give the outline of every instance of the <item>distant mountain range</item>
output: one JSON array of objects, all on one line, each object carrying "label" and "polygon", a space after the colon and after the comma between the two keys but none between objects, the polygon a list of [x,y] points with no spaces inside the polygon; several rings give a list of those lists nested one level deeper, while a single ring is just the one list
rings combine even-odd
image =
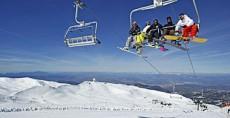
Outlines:
[{"label": "distant mountain range", "polygon": [[46,72],[42,72],[38,71],[40,72],[32,72],[12,73],[8,73],[0,74],[0,77],[13,77],[11,78],[29,77],[44,80],[54,81],[58,82],[62,82],[72,84],[78,84],[84,81],[88,81],[93,79],[94,78],[98,79],[97,80],[97,81],[108,82],[116,83],[131,84],[142,83],[146,85],[152,85],[150,86],[158,85],[156,86],[175,83],[180,84],[193,84],[205,86],[230,86],[230,74],[199,74],[196,76],[191,75],[193,74],[152,74],[146,73],[148,74],[136,73],[111,73],[105,72],[107,73],[97,72],[75,72],[77,73],[71,72],[73,73],[67,72],[60,72],[56,73],[52,72],[53,73]]}]

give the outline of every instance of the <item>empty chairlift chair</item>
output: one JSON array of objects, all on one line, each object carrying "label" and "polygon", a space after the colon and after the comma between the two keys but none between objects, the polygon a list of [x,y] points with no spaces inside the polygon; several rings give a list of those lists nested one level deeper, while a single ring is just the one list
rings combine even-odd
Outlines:
[{"label": "empty chairlift chair", "polygon": [[80,0],[76,0],[78,1],[74,2],[76,10],[75,17],[76,25],[70,26],[67,30],[65,34],[64,39],[65,44],[69,47],[76,47],[80,46],[95,45],[98,43],[99,43],[96,36],[97,32],[97,23],[96,21],[85,23],[85,21],[78,21],[77,16],[78,18],[78,12],[79,8],[85,7],[84,6],[84,2],[83,4]]}]

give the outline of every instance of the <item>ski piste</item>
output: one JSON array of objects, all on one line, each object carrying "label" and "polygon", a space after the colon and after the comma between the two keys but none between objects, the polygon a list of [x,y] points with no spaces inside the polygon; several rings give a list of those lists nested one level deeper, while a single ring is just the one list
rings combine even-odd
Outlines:
[{"label": "ski piste", "polygon": [[133,54],[139,57],[143,58],[147,58],[147,56],[144,56],[135,52],[129,50],[125,50],[125,49],[121,47],[116,47],[122,51],[132,54]]}]

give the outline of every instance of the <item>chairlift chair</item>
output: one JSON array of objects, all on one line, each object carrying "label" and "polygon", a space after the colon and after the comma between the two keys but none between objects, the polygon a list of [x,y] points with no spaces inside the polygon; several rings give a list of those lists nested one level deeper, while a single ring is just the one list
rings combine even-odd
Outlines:
[{"label": "chairlift chair", "polygon": [[[142,7],[135,9],[130,12],[130,28],[132,25],[132,17],[133,13],[138,12],[136,11],[141,11],[153,9],[158,7],[162,7],[176,2],[180,0],[153,0],[153,3],[150,5]],[[197,18],[198,28],[200,23],[200,18],[196,3],[196,1],[194,0],[192,0],[194,8],[195,8],[196,16],[197,14]],[[187,49],[187,54],[192,68],[193,70],[194,75],[196,75],[195,73],[195,69],[194,69],[192,61],[188,51]]]},{"label": "chairlift chair", "polygon": [[[75,47],[91,45],[96,45],[98,43],[96,35],[97,33],[97,23],[96,21],[85,23],[85,21],[80,21],[76,18],[78,18],[78,12],[79,8],[82,8],[84,4],[79,0],[75,1],[77,2],[74,2],[76,10],[75,15],[75,19],[76,25],[70,26],[67,30],[64,36],[64,43],[69,47]],[[86,34],[81,34],[83,32]],[[75,34],[74,36],[70,34]],[[87,34],[85,33],[86,31],[87,33]]]}]

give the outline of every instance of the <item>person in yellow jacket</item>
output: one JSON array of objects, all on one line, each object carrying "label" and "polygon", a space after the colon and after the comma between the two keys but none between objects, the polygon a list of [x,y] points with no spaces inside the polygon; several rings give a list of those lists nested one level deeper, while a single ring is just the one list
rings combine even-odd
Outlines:
[{"label": "person in yellow jacket", "polygon": [[122,49],[127,50],[129,50],[129,48],[135,46],[136,38],[137,35],[140,34],[141,31],[139,26],[136,21],[133,21],[131,28],[129,31],[130,36],[129,36],[127,40],[124,48]]},{"label": "person in yellow jacket", "polygon": [[148,37],[148,33],[151,29],[151,24],[148,20],[146,23],[146,25],[142,31],[143,32],[139,32],[135,39],[135,43],[136,49],[138,54],[141,54],[143,49],[142,47],[144,46],[142,46],[145,41]]},{"label": "person in yellow jacket", "polygon": [[146,38],[146,33],[144,32],[142,32],[136,36],[136,41],[135,42],[136,44],[134,45],[142,45]]}]

